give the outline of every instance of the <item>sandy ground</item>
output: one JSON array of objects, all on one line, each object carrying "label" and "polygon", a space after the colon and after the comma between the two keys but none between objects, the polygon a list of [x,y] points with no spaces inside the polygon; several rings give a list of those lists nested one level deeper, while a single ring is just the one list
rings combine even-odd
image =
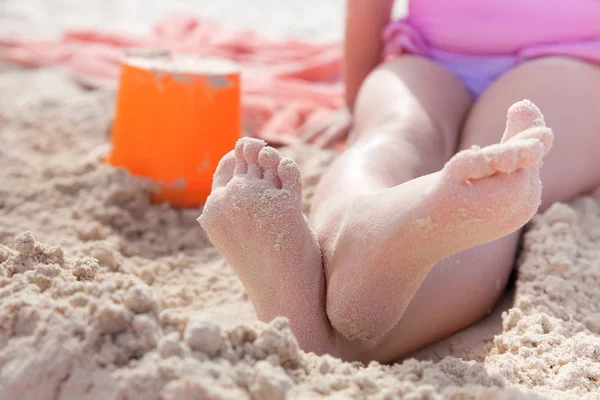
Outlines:
[{"label": "sandy ground", "polygon": [[[395,398],[428,399],[599,398],[600,382],[600,192],[551,209],[533,220],[523,242],[514,291],[508,291],[502,306],[481,324],[418,353],[415,358],[391,366],[350,364],[300,351],[284,320],[259,323],[239,281],[209,242],[196,221],[201,209],[179,210],[147,203],[148,183],[87,158],[90,151],[105,141],[114,105],[114,92],[83,92],[58,71],[6,71],[0,74],[0,244],[0,366],[0,399],[230,399]],[[319,176],[335,155],[307,147],[284,148],[300,164],[306,187],[305,210]],[[78,2],[59,1],[67,26],[79,15],[88,24],[101,24],[104,17],[94,15]],[[20,9],[13,2],[4,0],[5,11],[20,12],[29,21],[49,7],[33,0]],[[315,25],[289,22],[299,18],[282,21],[273,34],[292,34],[315,30]],[[343,2],[333,0],[331,8],[320,7],[323,17],[334,19]],[[139,17],[142,25],[164,10],[164,6],[154,5],[153,11]],[[340,21],[317,38],[335,37]],[[250,16],[244,23],[224,17],[222,22],[253,27]],[[204,8],[207,15],[225,14],[218,5]],[[124,10],[119,26],[134,18]],[[257,1],[265,10],[277,2]],[[50,21],[47,29],[56,29],[60,22]],[[121,10],[135,7],[127,0]],[[193,2],[173,2],[189,6]]]}]

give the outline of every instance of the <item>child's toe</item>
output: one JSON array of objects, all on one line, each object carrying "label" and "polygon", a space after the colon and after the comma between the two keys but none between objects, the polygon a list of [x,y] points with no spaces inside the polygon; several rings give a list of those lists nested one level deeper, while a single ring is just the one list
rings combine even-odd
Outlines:
[{"label": "child's toe", "polygon": [[264,141],[257,139],[251,139],[244,144],[243,153],[244,158],[248,166],[247,169],[247,173],[248,177],[261,179],[263,176],[263,171],[258,162],[258,156],[261,150],[265,147],[266,143]]},{"label": "child's toe", "polygon": [[268,183],[277,188],[281,188],[281,182],[277,174],[277,168],[281,160],[280,156],[278,151],[271,147],[264,147],[259,153],[258,157],[258,161],[264,172],[264,178]]},{"label": "child's toe", "polygon": [[217,167],[216,171],[214,175],[212,189],[214,190],[223,187],[232,179],[236,165],[235,151],[232,150],[223,157],[220,161]]},{"label": "child's toe", "polygon": [[508,111],[506,128],[501,142],[503,143],[509,140],[516,135],[521,132],[534,127],[544,127],[545,125],[544,117],[538,107],[529,100],[523,100],[512,105]]},{"label": "child's toe", "polygon": [[248,165],[246,160],[244,156],[244,148],[249,139],[244,137],[238,140],[235,147],[235,154],[236,164],[234,172],[235,175],[245,175],[248,169]]},{"label": "child's toe", "polygon": [[287,190],[293,193],[301,193],[302,186],[301,175],[297,165],[292,159],[288,158],[283,158],[279,164],[277,170],[277,174],[281,182],[282,189]]}]

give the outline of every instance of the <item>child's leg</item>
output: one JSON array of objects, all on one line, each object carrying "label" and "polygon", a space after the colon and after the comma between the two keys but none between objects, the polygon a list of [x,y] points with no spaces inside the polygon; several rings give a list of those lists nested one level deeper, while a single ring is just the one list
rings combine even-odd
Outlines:
[{"label": "child's leg", "polygon": [[[327,283],[327,314],[334,328],[349,340],[360,339],[375,343],[397,325],[417,291],[435,263],[457,252],[504,236],[521,228],[535,213],[540,199],[539,165],[552,140],[552,134],[544,125],[538,110],[526,104],[511,109],[503,143],[486,148],[461,152],[444,164],[453,153],[463,117],[470,104],[468,95],[460,83],[447,72],[423,59],[403,57],[374,72],[363,85],[354,111],[358,139],[328,170],[317,188],[311,219],[321,247]],[[485,128],[483,135],[492,135],[500,142],[503,129]],[[536,125],[527,138],[517,134]],[[470,314],[468,309],[455,311],[458,320],[462,320],[461,313]],[[505,241],[506,249],[512,251],[511,242]]]},{"label": "child's leg", "polygon": [[[325,280],[318,243],[301,214],[299,172],[289,160],[281,160],[274,149],[264,147],[264,143],[254,140],[241,140],[234,151],[224,157],[216,171],[212,193],[207,202],[200,220],[211,241],[234,268],[242,281],[261,320],[269,320],[278,315],[287,316],[302,347],[308,351],[336,353],[336,336],[325,313]],[[378,70],[371,79],[377,104],[366,105],[356,112],[377,115],[381,120],[371,120],[369,126],[361,127],[361,123],[369,123],[367,118],[359,118],[358,129],[373,135],[369,145],[376,150],[393,149],[390,153],[380,152],[386,159],[384,168],[391,168],[391,181],[377,188],[396,185],[420,175],[439,170],[454,152],[458,142],[458,133],[464,117],[471,104],[470,97],[460,82],[449,73],[427,60],[408,56]],[[338,177],[334,165],[329,181],[336,185],[362,168],[348,169]],[[363,157],[369,164],[367,170],[380,171],[382,167],[369,162],[382,160]],[[363,144],[358,143],[348,153],[352,156]],[[357,192],[368,189],[360,186]],[[382,126],[381,135],[376,129]]]},{"label": "child's leg", "polygon": [[[504,129],[505,111],[511,104],[524,98],[531,99],[543,111],[546,122],[556,134],[553,150],[545,157],[541,175],[543,185],[541,211],[558,201],[567,201],[600,185],[600,160],[592,149],[600,148],[600,135],[597,108],[600,97],[600,68],[579,62],[562,59],[545,59],[528,63],[508,73],[497,81],[476,103],[465,123],[460,148],[469,148],[473,145],[485,146],[498,140],[495,133]],[[385,361],[399,357],[463,328],[484,316],[501,294],[512,267],[519,236],[518,232],[498,240],[456,254],[437,263],[418,290],[397,326],[374,346],[356,357],[363,358],[369,357]]]}]

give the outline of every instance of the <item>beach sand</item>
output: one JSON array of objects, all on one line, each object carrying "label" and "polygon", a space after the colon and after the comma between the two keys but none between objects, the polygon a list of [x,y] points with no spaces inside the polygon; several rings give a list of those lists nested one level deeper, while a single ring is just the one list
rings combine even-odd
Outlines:
[{"label": "beach sand", "polygon": [[[3,399],[159,399],[249,398],[262,399],[335,397],[340,398],[574,398],[598,398],[600,374],[600,305],[598,291],[600,280],[600,195],[579,198],[568,205],[556,205],[533,220],[524,240],[513,303],[500,322],[498,315],[419,354],[424,361],[410,360],[391,366],[353,364],[301,352],[283,318],[267,324],[258,323],[241,284],[207,239],[196,221],[201,209],[178,210],[148,203],[149,184],[87,157],[91,149],[105,141],[113,109],[114,92],[83,92],[60,73],[49,71],[4,73],[0,78],[0,244],[0,295],[0,391]],[[283,149],[298,161],[305,179],[307,203],[320,174],[335,154],[306,147]]]},{"label": "beach sand", "polygon": [[[209,242],[196,220],[201,209],[178,210],[147,202],[151,184],[89,157],[92,150],[106,141],[114,108],[114,92],[84,92],[59,71],[18,71],[6,69],[0,75],[0,313],[0,400],[90,399],[308,399],[328,397],[338,399],[522,399],[598,399],[600,393],[600,192],[556,205],[530,222],[517,264],[516,282],[494,312],[479,324],[415,354],[416,358],[392,365],[345,363],[331,357],[303,353],[298,347],[285,319],[259,323],[238,279]],[[305,212],[317,180],[336,154],[309,147],[296,146],[281,150],[299,163],[305,183]]]}]

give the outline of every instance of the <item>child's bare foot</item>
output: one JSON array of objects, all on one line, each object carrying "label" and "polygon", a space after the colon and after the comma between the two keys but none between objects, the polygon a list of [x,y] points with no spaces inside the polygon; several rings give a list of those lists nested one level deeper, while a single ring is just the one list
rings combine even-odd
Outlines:
[{"label": "child's bare foot", "polygon": [[376,193],[361,194],[345,206],[343,214],[332,212],[331,220],[317,232],[323,253],[328,286],[327,299],[327,311],[330,321],[337,330],[349,339],[373,340],[382,336],[397,324],[415,292],[436,262],[459,251],[500,238],[521,228],[535,213],[540,203],[541,187],[539,172],[543,157],[550,149],[553,138],[552,131],[546,127],[540,111],[531,102],[520,102],[509,109],[507,129],[501,143],[480,149],[476,148],[459,152],[445,166],[443,170]]},{"label": "child's bare foot", "polygon": [[[464,249],[496,239],[518,230],[532,218],[540,205],[542,187],[538,171],[542,165],[542,158],[549,152],[553,142],[553,134],[551,129],[546,127],[541,113],[537,107],[528,101],[522,101],[509,108],[507,127],[501,142],[484,148],[474,148],[459,152],[447,163],[441,173],[443,180],[436,193],[446,199],[437,207],[438,222],[460,234],[461,238],[455,240],[462,248],[445,255],[443,257]],[[448,208],[443,211],[442,204]]]},{"label": "child's bare foot", "polygon": [[278,152],[258,139],[243,138],[238,141],[236,148],[222,159],[215,173],[212,192],[199,219],[210,240],[235,270],[244,285],[260,319],[267,321],[279,315],[288,317],[303,349],[319,352],[328,350],[330,327],[325,315],[325,287],[321,256],[317,241],[301,211],[301,176],[296,164],[289,158],[281,159]]}]

